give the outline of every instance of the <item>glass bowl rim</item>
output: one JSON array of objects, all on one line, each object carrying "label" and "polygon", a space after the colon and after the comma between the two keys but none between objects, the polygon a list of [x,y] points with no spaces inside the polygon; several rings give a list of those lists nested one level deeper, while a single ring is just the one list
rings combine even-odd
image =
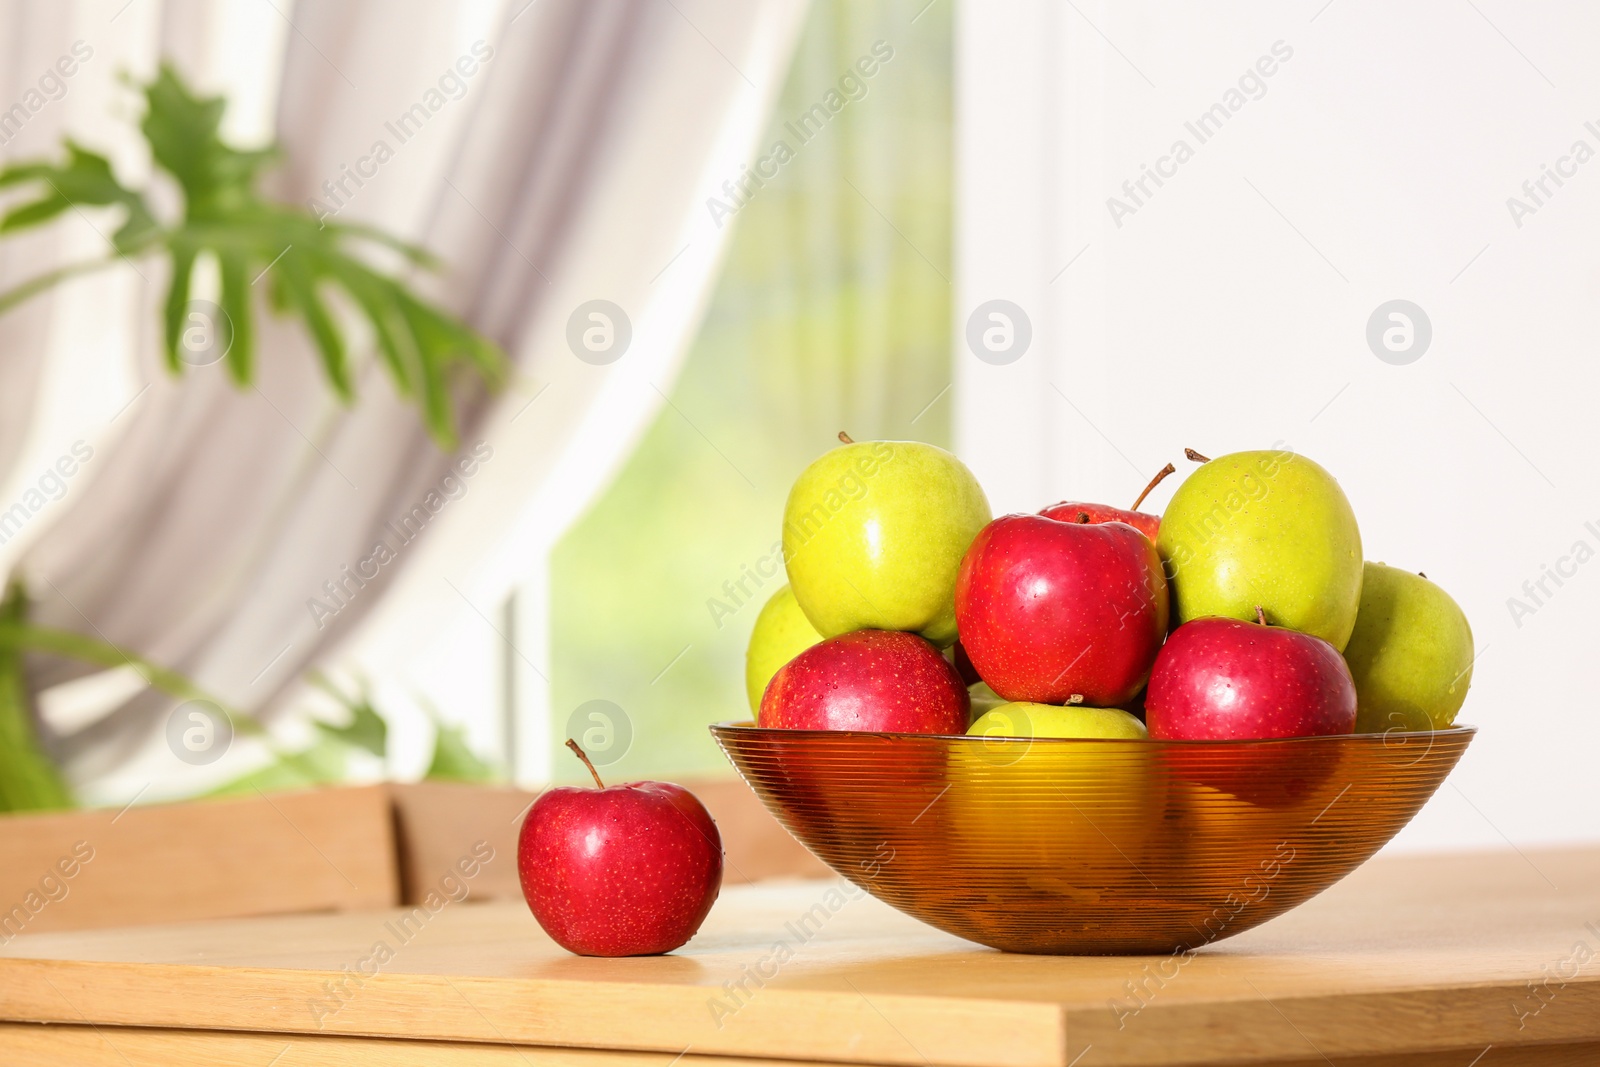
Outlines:
[{"label": "glass bowl rim", "polygon": [[[1084,738],[1038,737],[1013,737],[998,735],[938,734],[933,733],[760,727],[752,720],[726,720],[707,725],[714,738],[722,731],[734,736],[793,739],[842,738],[872,738],[885,740],[934,741],[993,744],[1009,741],[1025,742],[1036,745],[1115,744],[1180,748],[1213,748],[1331,743],[1342,744],[1409,744],[1411,739],[1431,741],[1442,738],[1470,739],[1477,733],[1477,727],[1469,724],[1455,724],[1444,729],[1410,731],[1397,728],[1377,733],[1326,734],[1276,738],[1220,739]],[[1405,740],[1395,742],[1388,741],[1391,734],[1397,734]]]}]

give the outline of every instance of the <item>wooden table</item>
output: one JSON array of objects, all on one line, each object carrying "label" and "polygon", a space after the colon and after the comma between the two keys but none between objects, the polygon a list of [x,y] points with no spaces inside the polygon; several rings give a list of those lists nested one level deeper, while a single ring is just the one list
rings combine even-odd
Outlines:
[{"label": "wooden table", "polygon": [[728,889],[695,942],[671,956],[617,960],[573,958],[551,945],[519,902],[446,903],[435,912],[395,910],[22,935],[0,951],[0,1062],[138,1065],[488,1064],[592,1067],[730,1067],[765,1060],[985,1067],[1222,1064],[1490,1067],[1600,1064],[1600,848],[1379,859],[1293,913],[1187,958],[1054,958],[1003,955],[934,931],[832,881],[794,881]]}]

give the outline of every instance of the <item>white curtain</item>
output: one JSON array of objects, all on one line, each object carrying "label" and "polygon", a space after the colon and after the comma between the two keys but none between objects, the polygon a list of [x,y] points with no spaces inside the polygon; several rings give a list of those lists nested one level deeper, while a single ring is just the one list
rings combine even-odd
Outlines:
[{"label": "white curtain", "polygon": [[[373,222],[433,249],[450,267],[430,291],[514,356],[518,380],[499,396],[473,391],[459,407],[464,445],[458,456],[442,455],[376,364],[364,370],[355,408],[337,407],[299,327],[262,318],[257,387],[238,393],[214,365],[172,379],[161,369],[155,315],[161,279],[152,270],[139,292],[138,379],[149,384],[118,422],[118,440],[94,459],[88,483],[67,497],[19,563],[42,624],[90,632],[174,668],[244,708],[266,709],[371,614],[389,617],[388,631],[419,641],[443,619],[500,597],[529,570],[530,546],[547,543],[623,455],[662,400],[698,318],[726,234],[710,222],[704,199],[745,161],[788,59],[804,0],[603,0],[512,0],[485,18],[484,5],[417,0],[350,0],[288,7],[275,130],[287,160],[275,191],[286,199],[335,206],[325,188],[351,170],[377,171],[360,186],[345,180],[339,218]],[[84,724],[45,724],[50,744],[80,783],[124,767],[151,748],[169,703],[144,690]],[[567,345],[568,320],[579,305],[602,298],[624,309],[633,338],[622,358],[601,366],[580,360]],[[214,5],[168,0],[151,45],[186,69],[215,65],[216,36],[197,32]],[[37,313],[0,321],[23,335],[1,356],[3,383],[25,391],[45,343]],[[404,142],[394,123],[437,89],[445,102]],[[361,588],[344,578],[384,540],[396,556]],[[389,528],[421,505],[430,516],[424,537],[403,546]],[[35,686],[45,689],[84,672],[76,663],[39,661]],[[43,65],[61,45],[51,39],[16,69]],[[361,164],[383,140],[391,157]],[[1,18],[28,19],[22,4]],[[313,597],[337,612],[312,612]]]}]

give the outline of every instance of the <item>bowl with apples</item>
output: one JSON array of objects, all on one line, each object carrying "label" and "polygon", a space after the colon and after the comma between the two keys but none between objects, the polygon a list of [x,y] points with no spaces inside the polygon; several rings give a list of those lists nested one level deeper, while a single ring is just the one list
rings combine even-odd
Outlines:
[{"label": "bowl with apples", "polygon": [[949,452],[918,442],[859,442],[842,439],[798,479],[784,508],[783,545],[788,582],[759,613],[748,649],[746,679],[754,720],[713,725],[713,736],[747,783],[792,834],[838,873],[894,907],[950,933],[1006,951],[1063,954],[1186,952],[1265,922],[1330,886],[1374,854],[1420,810],[1459,760],[1475,731],[1455,723],[1472,678],[1472,631],[1456,602],[1425,575],[1365,560],[1353,509],[1336,480],[1314,461],[1279,448],[1194,460],[1161,516],[1137,510],[1170,464],[1128,510],[1074,501],[995,519],[973,473]]}]

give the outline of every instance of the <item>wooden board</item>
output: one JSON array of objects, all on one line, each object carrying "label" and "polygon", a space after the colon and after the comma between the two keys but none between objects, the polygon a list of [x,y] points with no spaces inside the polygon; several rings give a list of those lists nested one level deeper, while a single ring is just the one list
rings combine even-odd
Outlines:
[{"label": "wooden board", "polygon": [[[370,909],[421,902],[461,877],[461,862],[492,854],[468,883],[473,900],[521,900],[514,858],[520,820],[537,794],[517,789],[451,783],[418,783],[332,788],[215,800],[59,813],[0,816],[0,944],[17,934],[211,918]],[[725,844],[727,885],[780,877],[825,877],[831,873],[783,829],[742,782],[730,780],[689,782],[717,820]]]},{"label": "wooden board", "polygon": [[225,916],[247,916],[380,908],[400,903],[394,860],[393,825],[386,786],[367,786],[127,808],[0,817],[0,944],[19,934]]},{"label": "wooden board", "polygon": [[1052,958],[1002,955],[942,934],[830,882],[730,888],[692,945],[667,957],[605,960],[570,957],[546,940],[521,903],[444,903],[438,909],[227,921],[109,931],[24,935],[0,951],[0,1019],[114,1026],[205,1028],[636,1050],[663,1054],[988,1067],[1052,1067],[1151,1064],[1230,1064],[1468,1050],[1461,1067],[1486,1047],[1600,1041],[1600,849],[1376,860],[1321,897],[1271,923],[1181,961],[1168,958]]}]

